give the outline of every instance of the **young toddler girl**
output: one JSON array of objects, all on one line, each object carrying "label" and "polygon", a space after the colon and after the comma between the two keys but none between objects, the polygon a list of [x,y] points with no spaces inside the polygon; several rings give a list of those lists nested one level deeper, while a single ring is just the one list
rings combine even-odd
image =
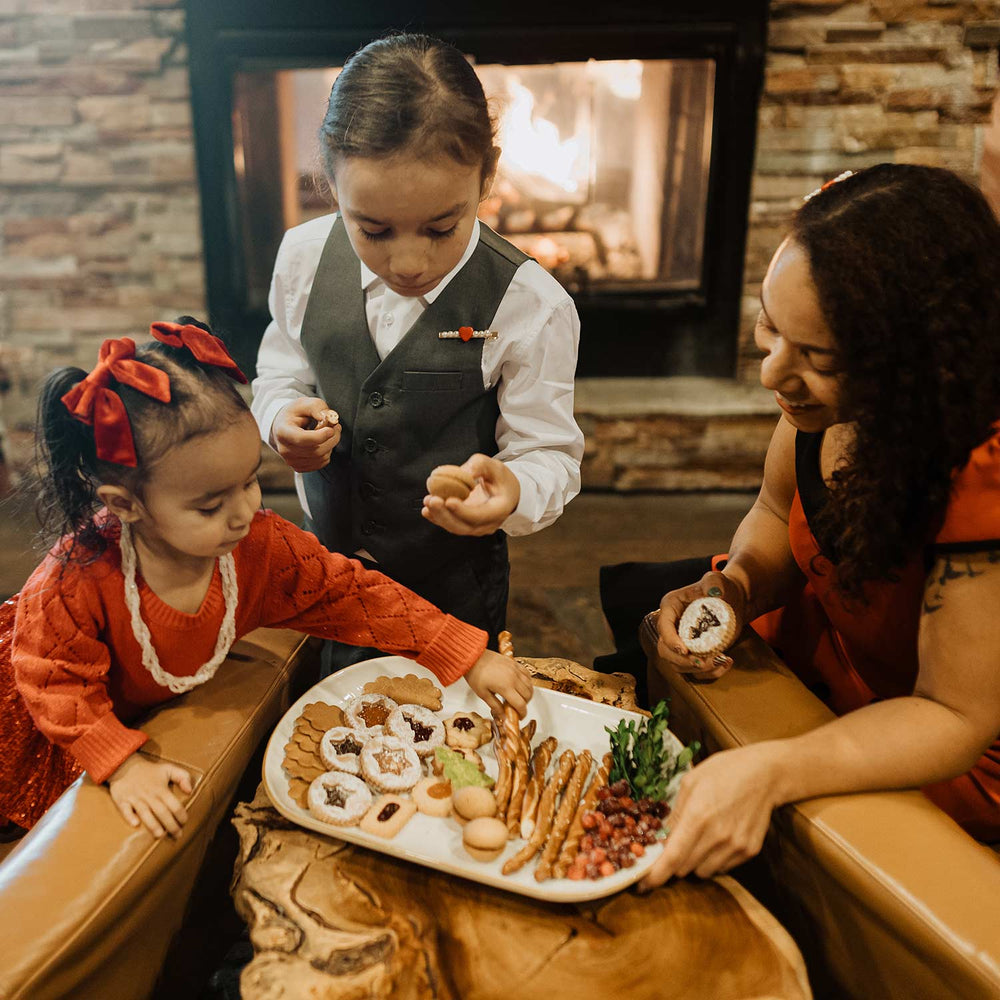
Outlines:
[{"label": "young toddler girl", "polygon": [[185,316],[177,323],[153,324],[155,342],[138,348],[130,338],[104,341],[96,367],[88,374],[72,367],[52,372],[41,391],[38,431],[49,523],[62,536],[19,594],[0,608],[0,821],[30,828],[82,770],[107,787],[129,824],[143,824],[156,836],[177,835],[186,817],[178,793],[192,790],[186,770],[136,753],[147,739],[134,722],[145,710],[211,679],[237,638],[260,626],[283,627],[412,657],[448,684],[462,676],[493,711],[501,710],[498,695],[523,714],[532,691],[528,676],[513,660],[486,650],[486,633],[447,615],[394,581],[322,546],[314,537],[260,506],[258,429],[234,383],[247,381],[218,338]]},{"label": "young toddler girl", "polygon": [[[263,435],[294,470],[307,522],[330,550],[359,555],[446,610],[487,630],[493,642],[505,623],[509,570],[505,535],[529,534],[553,522],[579,490],[583,437],[573,417],[573,392],[580,324],[571,298],[541,266],[477,220],[477,207],[489,192],[500,153],[481,84],[465,56],[451,45],[426,36],[402,34],[373,41],[349,58],[333,86],[319,138],[336,214],[315,219],[286,232],[276,258],[269,300],[272,317],[260,347],[252,406]],[[461,464],[477,484],[466,500],[425,495],[429,471],[440,464]],[[340,423],[323,418],[332,407]]]}]

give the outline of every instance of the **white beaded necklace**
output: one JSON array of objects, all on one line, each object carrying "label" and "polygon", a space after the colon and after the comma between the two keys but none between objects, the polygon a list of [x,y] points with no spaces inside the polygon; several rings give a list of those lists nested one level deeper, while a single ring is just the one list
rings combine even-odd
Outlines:
[{"label": "white beaded necklace", "polygon": [[136,556],[129,525],[122,522],[120,544],[126,606],[129,612],[133,633],[142,650],[142,663],[158,684],[176,693],[183,693],[211,679],[235,642],[235,615],[238,602],[238,589],[234,558],[231,552],[218,559],[225,609],[213,656],[191,676],[174,676],[162,668],[152,644],[150,632],[141,616],[139,591],[136,582]]}]

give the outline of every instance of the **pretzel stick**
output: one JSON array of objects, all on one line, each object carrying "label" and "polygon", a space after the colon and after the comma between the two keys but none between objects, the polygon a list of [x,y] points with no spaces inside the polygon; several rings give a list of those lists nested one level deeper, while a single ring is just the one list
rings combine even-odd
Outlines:
[{"label": "pretzel stick", "polygon": [[531,762],[531,775],[528,781],[522,805],[520,824],[520,834],[526,840],[530,839],[533,832],[541,794],[545,784],[545,774],[557,745],[557,740],[550,736],[541,742],[534,752]]},{"label": "pretzel stick", "polygon": [[535,719],[531,719],[525,726],[521,728],[521,734],[522,738],[526,737],[528,742],[529,746],[536,732],[537,723]]},{"label": "pretzel stick", "polygon": [[522,809],[528,778],[530,747],[530,739],[522,733],[519,743],[518,753],[514,763],[514,774],[511,794],[506,819],[510,838],[518,836],[520,829],[520,822]]},{"label": "pretzel stick", "polygon": [[498,774],[493,790],[497,805],[497,817],[504,821],[512,787],[513,775],[513,762],[509,752],[507,742],[497,722],[493,720],[492,726],[494,737],[494,747],[498,768]]},{"label": "pretzel stick", "polygon": [[531,837],[523,848],[505,862],[502,869],[503,875],[510,875],[517,871],[533,857],[542,846],[550,831],[555,813],[555,802],[569,778],[575,762],[575,753],[567,749],[561,756],[557,770],[548,781],[541,796],[536,823]]},{"label": "pretzel stick", "polygon": [[598,800],[597,792],[599,788],[607,784],[612,758],[610,753],[604,756],[603,760],[580,802],[561,848],[552,872],[554,877],[563,878],[578,850],[583,831],[583,815],[596,807]]},{"label": "pretzel stick", "polygon": [[513,658],[514,654],[513,649],[512,635],[508,630],[499,631],[497,638],[498,642],[498,651],[503,655]]},{"label": "pretzel stick", "polygon": [[541,858],[534,874],[537,881],[541,882],[551,877],[553,864],[565,839],[581,797],[582,792],[592,764],[592,756],[589,750],[583,750],[578,758],[552,825],[551,831],[545,842]]}]

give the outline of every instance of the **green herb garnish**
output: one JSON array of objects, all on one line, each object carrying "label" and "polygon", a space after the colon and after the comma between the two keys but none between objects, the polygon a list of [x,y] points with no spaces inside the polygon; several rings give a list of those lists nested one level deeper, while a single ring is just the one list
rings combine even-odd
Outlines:
[{"label": "green herb garnish", "polygon": [[658,801],[665,799],[667,788],[674,776],[687,766],[701,746],[696,740],[675,755],[665,742],[669,709],[666,701],[660,701],[653,709],[651,715],[637,724],[635,720],[621,720],[616,728],[604,727],[609,734],[613,760],[608,779],[609,786],[622,779],[627,781],[635,799],[647,798]]}]

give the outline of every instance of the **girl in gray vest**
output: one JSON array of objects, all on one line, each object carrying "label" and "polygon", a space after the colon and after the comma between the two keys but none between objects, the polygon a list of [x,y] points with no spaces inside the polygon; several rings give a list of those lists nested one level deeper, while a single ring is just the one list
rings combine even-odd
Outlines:
[{"label": "girl in gray vest", "polygon": [[[319,137],[336,212],[287,231],[278,252],[269,297],[272,318],[260,347],[252,408],[264,437],[296,472],[296,486],[309,526],[330,549],[362,558],[456,616],[487,630],[494,642],[505,621],[509,570],[505,535],[529,534],[553,522],[579,490],[583,437],[573,417],[573,388],[580,324],[571,298],[542,267],[477,220],[477,208],[490,189],[500,154],[480,81],[460,51],[434,38],[403,34],[376,40],[350,57],[334,84]],[[460,464],[477,484],[466,500],[427,497],[426,478],[440,464]]]}]

